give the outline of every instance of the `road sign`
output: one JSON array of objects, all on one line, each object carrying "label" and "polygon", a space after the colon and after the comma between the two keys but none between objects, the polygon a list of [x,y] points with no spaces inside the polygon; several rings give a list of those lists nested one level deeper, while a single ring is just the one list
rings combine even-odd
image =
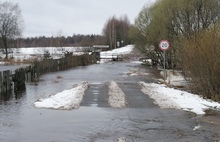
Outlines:
[{"label": "road sign", "polygon": [[159,44],[159,48],[164,51],[168,50],[170,46],[170,43],[166,40],[162,40]]},{"label": "road sign", "polygon": [[163,40],[159,43],[159,47],[162,51],[163,49],[164,55],[164,64],[163,62],[164,68],[164,83],[166,80],[166,50],[168,50],[170,46],[170,44],[167,40]]}]

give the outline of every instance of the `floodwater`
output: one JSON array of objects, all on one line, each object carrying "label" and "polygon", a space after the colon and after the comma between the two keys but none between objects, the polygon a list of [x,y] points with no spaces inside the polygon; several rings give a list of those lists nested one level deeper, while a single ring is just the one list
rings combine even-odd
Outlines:
[{"label": "floodwater", "polygon": [[26,66],[24,65],[0,65],[0,71],[10,70],[13,71],[21,67]]},{"label": "floodwater", "polygon": [[[137,64],[121,62],[113,62],[105,64],[99,64],[83,67],[79,67],[64,71],[47,74],[41,77],[39,82],[26,84],[26,93],[18,100],[13,99],[6,102],[1,102],[0,107],[0,142],[115,142],[117,138],[124,137],[130,142],[174,142],[178,141],[183,142],[187,141],[194,142],[214,142],[220,141],[220,137],[219,126],[210,124],[199,120],[194,114],[185,112],[180,110],[168,109],[161,109],[153,103],[149,97],[141,92],[140,87],[137,83],[137,81],[153,82],[150,76],[128,76],[127,73],[136,68],[146,72],[151,72],[150,68],[146,69]],[[56,93],[72,87],[77,83],[88,80],[90,86],[86,93],[79,109],[73,110],[59,110],[39,109],[33,108],[33,103],[40,98],[45,98]],[[111,108],[108,102],[108,82],[112,80],[117,82],[120,87],[123,91],[128,104],[127,108],[121,109]],[[193,130],[196,126],[200,126],[198,130]]]}]

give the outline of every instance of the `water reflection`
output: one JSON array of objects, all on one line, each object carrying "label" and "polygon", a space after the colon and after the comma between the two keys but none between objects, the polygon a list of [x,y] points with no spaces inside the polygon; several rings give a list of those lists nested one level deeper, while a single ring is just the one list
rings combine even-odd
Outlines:
[{"label": "water reflection", "polygon": [[12,99],[18,99],[24,95],[26,87],[24,82],[23,84],[20,80],[15,81],[14,73],[16,69],[23,67],[25,65],[7,65],[9,66],[3,65],[5,66],[0,65],[0,102],[4,101],[8,101]]},{"label": "water reflection", "polygon": [[3,101],[8,101],[12,99],[13,97],[12,91],[10,90],[6,90],[8,91],[0,92],[0,102]]},{"label": "water reflection", "polygon": [[15,99],[19,99],[24,96],[22,95],[25,95],[26,91],[25,93],[25,88],[23,91],[23,89],[19,91],[9,90],[5,91],[0,93],[0,102],[11,101],[9,100]]},{"label": "water reflection", "polygon": [[17,69],[28,65],[0,65],[0,71],[11,70],[13,71]]}]

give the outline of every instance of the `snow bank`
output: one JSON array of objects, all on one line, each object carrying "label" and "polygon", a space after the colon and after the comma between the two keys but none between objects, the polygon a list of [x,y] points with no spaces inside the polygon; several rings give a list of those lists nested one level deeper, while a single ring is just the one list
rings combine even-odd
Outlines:
[{"label": "snow bank", "polygon": [[113,54],[115,55],[128,54],[132,52],[134,48],[134,45],[127,45],[127,46],[115,49],[108,51],[101,52],[101,56]]},{"label": "snow bank", "polygon": [[109,91],[108,93],[109,97],[109,101],[108,101],[111,106],[115,108],[122,108],[126,107],[127,102],[126,102],[125,98],[125,94],[123,92],[117,84],[116,82],[112,81],[110,82],[109,83]]},{"label": "snow bank", "polygon": [[88,88],[89,84],[88,82],[85,82],[78,84],[73,88],[69,90],[65,90],[54,95],[49,98],[45,99],[41,99],[33,104],[37,108],[41,108],[56,109],[67,110],[71,109],[75,109],[79,108],[81,102],[83,98],[85,92]]},{"label": "snow bank", "polygon": [[164,85],[162,85],[151,83],[138,82],[139,84],[142,88],[142,92],[149,95],[151,97],[150,98],[154,99],[155,103],[159,105],[162,108],[169,108],[182,109],[184,110],[193,112],[199,115],[202,115],[206,113],[204,111],[211,108],[220,108],[220,104],[216,102],[214,102],[210,100],[206,100],[202,98],[197,95],[192,94],[184,91],[177,90],[172,88],[168,88]]},{"label": "snow bank", "polygon": [[134,45],[127,45],[127,46],[111,50],[107,51],[104,51],[100,53],[100,57],[102,58],[100,62],[101,63],[105,63],[111,61],[113,57],[115,57],[123,55],[129,54],[133,51],[134,47]]}]

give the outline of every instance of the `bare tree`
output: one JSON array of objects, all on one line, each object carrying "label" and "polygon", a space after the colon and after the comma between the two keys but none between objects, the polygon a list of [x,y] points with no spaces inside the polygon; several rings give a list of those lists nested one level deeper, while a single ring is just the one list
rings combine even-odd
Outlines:
[{"label": "bare tree", "polygon": [[122,45],[119,46],[126,45],[130,42],[130,39],[128,35],[129,30],[131,26],[127,16],[125,15],[121,17],[119,19],[114,16],[108,19],[105,25],[104,24],[103,33],[104,37],[105,35],[106,40],[106,44],[109,44],[111,49],[113,49],[117,47],[117,42]]},{"label": "bare tree", "polygon": [[6,53],[6,57],[4,58],[8,59],[8,55],[9,43],[10,40],[14,40],[20,36],[21,36],[23,21],[21,13],[21,11],[18,4],[16,4],[9,2],[0,2],[0,37],[3,43],[4,48]]}]

